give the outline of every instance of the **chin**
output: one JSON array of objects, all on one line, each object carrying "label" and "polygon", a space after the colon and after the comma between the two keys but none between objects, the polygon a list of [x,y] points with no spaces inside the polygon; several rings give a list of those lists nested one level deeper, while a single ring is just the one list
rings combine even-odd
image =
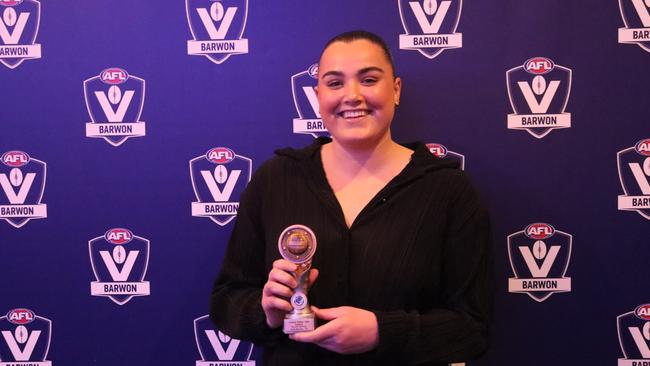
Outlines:
[{"label": "chin", "polygon": [[378,145],[382,138],[379,136],[374,135],[370,136],[366,134],[341,134],[337,136],[332,135],[333,138],[339,145],[357,148],[370,148]]}]

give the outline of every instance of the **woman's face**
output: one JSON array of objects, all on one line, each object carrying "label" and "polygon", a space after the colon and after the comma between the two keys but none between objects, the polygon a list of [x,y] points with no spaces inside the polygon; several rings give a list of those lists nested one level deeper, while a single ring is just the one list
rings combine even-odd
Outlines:
[{"label": "woman's face", "polygon": [[320,59],[317,93],[321,116],[326,127],[337,143],[357,147],[373,147],[386,138],[390,138],[390,124],[393,118],[395,107],[400,98],[401,80],[394,77],[392,68],[381,47],[362,39],[349,42],[335,42],[326,48]]}]

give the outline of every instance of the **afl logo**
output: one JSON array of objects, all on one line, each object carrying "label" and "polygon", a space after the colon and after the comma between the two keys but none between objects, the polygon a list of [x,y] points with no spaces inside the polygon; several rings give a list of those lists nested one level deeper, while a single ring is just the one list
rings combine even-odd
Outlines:
[{"label": "afl logo", "polygon": [[101,72],[100,76],[100,80],[105,83],[111,85],[115,85],[120,84],[124,82],[128,79],[128,73],[123,69],[113,67],[115,68],[109,68]]},{"label": "afl logo", "polygon": [[318,64],[314,64],[310,66],[308,70],[308,75],[315,79],[318,79]]},{"label": "afl logo", "polygon": [[645,156],[650,156],[650,139],[645,139],[640,141],[635,145],[635,149],[638,154]]},{"label": "afl logo", "polygon": [[639,305],[635,310],[634,313],[638,318],[643,320],[650,321],[650,304]]},{"label": "afl logo", "polygon": [[448,151],[446,147],[443,145],[436,143],[427,143],[426,146],[432,154],[439,158],[443,158],[447,156]]},{"label": "afl logo", "polygon": [[30,310],[20,308],[22,309],[16,309],[12,310],[7,313],[7,319],[12,323],[18,325],[22,325],[30,323],[35,319],[34,313]]},{"label": "afl logo", "polygon": [[131,231],[127,229],[121,228],[115,228],[110,230],[105,233],[104,238],[109,242],[118,245],[122,245],[127,243],[131,241],[133,237],[133,235]]},{"label": "afl logo", "polygon": [[223,147],[218,147],[210,150],[206,153],[206,159],[211,162],[215,164],[226,164],[232,162],[235,158],[235,154],[231,149]]},{"label": "afl logo", "polygon": [[20,151],[8,151],[2,155],[2,162],[6,165],[12,167],[18,167],[26,165],[30,161],[30,157],[27,153]]},{"label": "afl logo", "polygon": [[544,239],[550,237],[555,233],[555,229],[551,225],[544,223],[535,223],[528,225],[524,231],[525,235],[530,238],[539,240]]},{"label": "afl logo", "polygon": [[0,1],[0,5],[7,6],[15,6],[20,4],[24,0],[2,0],[4,1]]},{"label": "afl logo", "polygon": [[550,59],[542,57],[536,57],[528,60],[524,63],[524,69],[528,72],[532,74],[539,75],[545,74],[553,70],[555,64]]}]

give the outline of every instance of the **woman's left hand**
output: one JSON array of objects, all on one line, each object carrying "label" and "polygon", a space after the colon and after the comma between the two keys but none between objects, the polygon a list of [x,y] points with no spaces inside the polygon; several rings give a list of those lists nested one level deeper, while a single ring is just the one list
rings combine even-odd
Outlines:
[{"label": "woman's left hand", "polygon": [[346,306],[326,309],[319,309],[313,306],[311,307],[317,318],[328,321],[327,323],[318,327],[312,331],[293,334],[289,336],[291,340],[307,343],[313,343],[331,351],[342,354],[355,354],[369,351],[377,347],[378,341],[378,324],[375,314],[369,311],[358,308]]}]

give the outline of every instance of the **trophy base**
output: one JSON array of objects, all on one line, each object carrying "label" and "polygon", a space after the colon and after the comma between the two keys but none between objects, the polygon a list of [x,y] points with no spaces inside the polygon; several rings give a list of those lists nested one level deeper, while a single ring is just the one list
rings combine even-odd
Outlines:
[{"label": "trophy base", "polygon": [[295,333],[311,331],[315,329],[315,316],[312,312],[307,314],[289,314],[285,316],[283,328],[283,332],[286,334],[293,334]]}]

